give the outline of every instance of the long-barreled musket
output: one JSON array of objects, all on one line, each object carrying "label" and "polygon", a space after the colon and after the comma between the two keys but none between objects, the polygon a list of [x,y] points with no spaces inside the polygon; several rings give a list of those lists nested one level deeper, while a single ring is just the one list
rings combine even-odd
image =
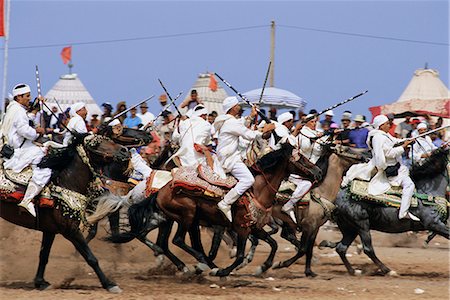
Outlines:
[{"label": "long-barreled musket", "polygon": [[127,109],[118,114],[109,120],[103,123],[106,125],[107,125],[113,121],[114,120],[125,114],[129,111],[135,108],[143,103],[148,101],[152,99],[155,96],[153,95],[141,101]]},{"label": "long-barreled musket", "polygon": [[170,102],[166,108],[161,111],[158,115],[158,116],[155,117],[155,121],[156,120],[161,116],[164,111],[165,110],[169,108],[170,106],[174,105],[176,107],[177,111],[178,111],[177,107],[175,103],[175,102],[183,93],[183,91],[182,91],[172,100],[174,101],[170,100]]},{"label": "long-barreled musket", "polygon": [[443,129],[450,128],[450,125],[446,125],[439,128],[437,128],[433,130],[428,131],[422,134],[417,135],[419,136],[404,139],[394,145],[394,147],[400,146],[404,143],[408,141],[414,140],[420,137],[426,136],[431,134],[435,132],[437,132]]},{"label": "long-barreled musket", "polygon": [[[218,74],[216,73],[214,73],[220,80],[232,90],[243,100],[249,105],[252,107],[254,107],[256,106],[252,103],[243,95],[232,86],[231,85],[231,84],[224,79]],[[263,120],[267,123],[271,123],[271,120],[264,115],[257,107],[256,110],[258,114],[261,118]]]},{"label": "long-barreled musket", "polygon": [[37,64],[35,70],[36,77],[36,81],[38,97],[40,105],[40,127],[45,128],[45,124],[43,108],[43,100],[41,100],[42,95],[41,91],[41,87],[39,71]]},{"label": "long-barreled musket", "polygon": [[303,122],[307,122],[313,118],[323,114],[328,111],[340,106],[353,100],[363,95],[369,91],[367,90],[365,91],[360,93],[352,97],[340,102],[325,109],[317,113],[313,116],[309,117],[309,118],[304,120]]},{"label": "long-barreled musket", "polygon": [[158,77],[158,80],[164,91],[168,97],[169,99],[172,103],[177,111],[178,115],[181,117],[182,115],[178,108],[174,103],[174,101],[170,95],[166,88],[160,79]]},{"label": "long-barreled musket", "polygon": [[[261,90],[260,99],[259,97],[258,105],[262,105],[261,104],[263,97],[267,81],[267,80],[269,76],[271,65],[272,62],[270,60],[269,63],[265,78],[262,89]],[[257,122],[257,117],[255,117],[254,122],[256,127],[258,120]]]}]

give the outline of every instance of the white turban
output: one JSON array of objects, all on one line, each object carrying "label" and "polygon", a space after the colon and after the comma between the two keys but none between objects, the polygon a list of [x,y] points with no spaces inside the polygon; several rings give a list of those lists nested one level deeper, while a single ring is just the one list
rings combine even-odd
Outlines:
[{"label": "white turban", "polygon": [[193,108],[192,116],[196,117],[200,117],[202,115],[206,114],[206,115],[208,114],[208,110],[202,105],[198,105]]},{"label": "white turban", "polygon": [[309,121],[308,122],[316,118],[316,115],[314,114],[310,114],[306,115],[305,119]]},{"label": "white turban", "polygon": [[294,117],[293,117],[292,113],[288,112],[286,112],[282,114],[277,117],[277,122],[281,124],[282,124],[287,121],[292,120],[293,120]]},{"label": "white turban", "polygon": [[108,126],[112,126],[110,127],[115,126],[121,124],[121,122],[117,119],[115,119],[109,123]]},{"label": "white turban", "polygon": [[330,116],[334,116],[334,114],[333,110],[329,110],[325,112],[325,115]]},{"label": "white turban", "polygon": [[422,122],[423,123],[418,124],[417,129],[417,130],[422,129],[427,129],[427,124]]},{"label": "white turban", "polygon": [[84,107],[85,107],[85,103],[83,102],[78,102],[74,104],[71,107],[71,108],[70,112],[71,116],[75,116],[77,111],[78,111]]},{"label": "white turban", "polygon": [[228,97],[224,99],[223,104],[223,109],[224,113],[228,113],[229,110],[236,105],[239,104],[237,97],[233,96],[232,97]]},{"label": "white turban", "polygon": [[373,121],[373,126],[375,129],[379,129],[380,126],[385,123],[389,121],[388,117],[384,115],[379,115],[375,117]]},{"label": "white turban", "polygon": [[[12,95],[13,97],[25,94],[31,92],[30,87],[26,84],[20,83],[22,84],[18,84],[13,88],[12,93]],[[18,88],[19,86],[23,86],[19,88]]]}]

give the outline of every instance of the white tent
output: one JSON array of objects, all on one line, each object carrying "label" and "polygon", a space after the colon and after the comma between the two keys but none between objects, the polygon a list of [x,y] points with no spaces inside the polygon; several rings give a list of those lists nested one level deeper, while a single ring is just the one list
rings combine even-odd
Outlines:
[{"label": "white tent", "polygon": [[385,114],[389,113],[400,114],[406,112],[413,112],[419,114],[426,114],[434,116],[440,116],[444,118],[450,118],[450,91],[441,80],[439,77],[439,72],[436,70],[426,68],[416,70],[411,80],[397,101],[393,103],[369,108],[373,116],[374,117],[380,114]]},{"label": "white tent", "polygon": [[192,90],[196,90],[199,98],[203,103],[209,112],[215,111],[219,114],[222,114],[222,104],[224,99],[228,96],[225,90],[221,86],[217,81],[217,90],[213,91],[210,87],[211,75],[208,73],[200,73],[196,81],[189,91],[188,91],[187,95],[185,99],[190,99],[190,95]]},{"label": "white tent", "polygon": [[63,110],[75,103],[80,102],[86,103],[86,107],[88,111],[88,115],[87,120],[94,114],[102,115],[102,111],[76,74],[68,74],[60,76],[60,78],[52,88],[52,89],[48,91],[45,97],[49,106],[57,105],[55,99],[59,104]]},{"label": "white tent", "polygon": [[[294,108],[303,110],[306,105],[306,101],[300,97],[289,91],[277,88],[271,87],[266,87],[261,101],[261,105],[269,106],[273,106],[279,108]],[[251,90],[243,94],[253,103],[258,103],[262,92],[262,88]]]}]

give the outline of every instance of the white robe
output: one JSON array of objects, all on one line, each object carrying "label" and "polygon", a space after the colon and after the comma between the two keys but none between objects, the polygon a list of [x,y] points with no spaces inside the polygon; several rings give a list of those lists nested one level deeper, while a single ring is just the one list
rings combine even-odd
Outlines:
[{"label": "white robe", "polygon": [[80,115],[76,114],[70,119],[70,120],[67,126],[68,129],[71,130],[66,132],[66,134],[63,141],[63,145],[66,146],[72,141],[73,137],[73,135],[69,132],[74,131],[78,133],[88,133],[85,121]]},{"label": "white robe", "polygon": [[426,158],[422,158],[421,156],[426,153],[429,153],[438,148],[433,144],[433,143],[430,137],[428,136],[424,136],[426,137],[420,137],[416,139],[416,142],[417,143],[413,144],[413,148],[412,159],[413,159],[415,163],[417,163],[421,164]]},{"label": "white robe", "polygon": [[251,130],[244,126],[241,121],[231,115],[227,114],[218,116],[214,122],[214,126],[218,135],[217,156],[225,172],[230,172],[236,162],[242,162],[241,152],[239,150],[239,138],[241,137],[246,140],[251,141],[255,139],[259,139],[263,136],[261,132]]},{"label": "white robe", "polygon": [[[309,138],[314,138],[318,136],[319,132],[311,129],[306,126],[304,126],[297,137],[297,141],[299,149],[300,149],[300,153],[310,160],[314,165],[320,157],[322,152],[322,148],[320,144],[320,139],[313,141]],[[320,138],[325,139],[326,137]]]}]

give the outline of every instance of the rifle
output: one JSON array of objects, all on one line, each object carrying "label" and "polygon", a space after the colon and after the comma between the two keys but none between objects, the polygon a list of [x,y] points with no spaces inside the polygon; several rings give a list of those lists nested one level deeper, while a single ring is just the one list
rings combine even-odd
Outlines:
[{"label": "rifle", "polygon": [[[258,105],[260,105],[262,101],[264,93],[265,88],[266,86],[267,80],[269,76],[271,65],[271,63],[273,62],[269,61],[269,64],[266,75],[261,92],[260,99],[259,97]],[[254,120],[255,126],[256,128],[257,120],[257,115]]]},{"label": "rifle", "polygon": [[418,138],[421,137],[426,136],[433,133],[441,130],[446,128],[450,128],[450,125],[446,125],[439,128],[437,128],[433,130],[428,131],[422,134],[417,135],[419,136],[404,139],[401,141],[395,144],[394,147],[397,147],[402,145],[406,142],[409,141],[413,141]]},{"label": "rifle", "polygon": [[182,115],[178,108],[174,103],[174,101],[168,92],[166,88],[160,79],[158,77],[158,80],[160,84],[164,90],[169,99],[174,106],[177,111],[178,115],[181,117]]},{"label": "rifle", "polygon": [[[182,90],[174,99],[173,102],[170,98],[171,103],[166,107],[166,109],[168,108],[172,105],[174,105],[176,107],[175,103],[174,102],[183,94]],[[158,115],[158,116],[155,117],[155,121],[156,120],[161,116],[165,109],[161,111]],[[178,109],[177,110],[178,112]]]},{"label": "rifle", "polygon": [[[41,90],[40,77],[39,72],[37,64],[35,70],[36,77],[37,91],[38,95],[38,99],[40,99],[42,97]],[[43,111],[43,101],[41,100],[39,100],[40,108],[40,127],[44,128],[45,130],[45,123]]]},{"label": "rifle", "polygon": [[154,95],[151,96],[141,101],[127,109],[118,114],[106,122],[104,122],[104,125],[108,125],[110,123],[114,120],[125,114],[132,109],[135,108],[143,103],[148,101],[154,97]]},{"label": "rifle", "polygon": [[309,117],[310,118],[304,120],[303,123],[305,123],[311,120],[312,118],[317,117],[320,115],[324,114],[326,111],[331,110],[342,105],[355,99],[363,95],[369,91],[367,90],[363,92],[354,96],[329,107],[315,114],[313,115],[315,116]]},{"label": "rifle", "polygon": [[[229,83],[216,73],[214,73],[221,81],[231,89],[243,100],[249,105],[250,105],[252,108],[256,106],[247,99],[247,98],[238,91]],[[267,124],[271,123],[271,120],[264,115],[257,107],[256,110],[258,114]]]}]

